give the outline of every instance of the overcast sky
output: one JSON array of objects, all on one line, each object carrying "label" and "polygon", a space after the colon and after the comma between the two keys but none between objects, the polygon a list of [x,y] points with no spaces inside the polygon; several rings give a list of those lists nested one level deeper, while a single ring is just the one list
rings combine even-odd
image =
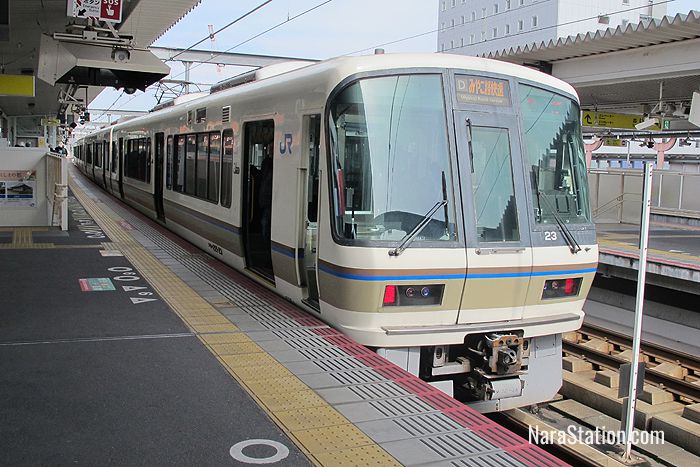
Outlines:
[{"label": "overcast sky", "polygon": [[[323,3],[325,0],[273,0],[269,4],[217,35],[214,44],[207,40],[195,48],[225,51],[233,47],[232,52],[322,59],[352,53],[371,53],[376,46],[382,46],[387,52],[435,52],[437,39],[436,33],[439,2],[435,0],[333,0],[304,15],[286,22],[290,18]],[[200,4],[153,45],[185,49],[208,35],[208,24],[217,30],[261,4],[265,0],[202,0]],[[129,96],[108,88],[89,105],[93,109],[106,109],[115,103],[113,109],[148,110],[157,103],[152,89]],[[213,83],[244,71],[227,67],[220,71],[215,65],[206,64],[199,66],[193,65],[190,80],[203,83]],[[668,14],[687,13],[693,8],[700,9],[699,0],[675,0],[667,4]],[[183,79],[181,65],[170,62],[172,78]],[[286,23],[272,31],[243,44],[237,45],[282,22]],[[387,44],[411,36],[420,36],[413,39]],[[93,112],[93,119],[100,116],[100,112]]]}]

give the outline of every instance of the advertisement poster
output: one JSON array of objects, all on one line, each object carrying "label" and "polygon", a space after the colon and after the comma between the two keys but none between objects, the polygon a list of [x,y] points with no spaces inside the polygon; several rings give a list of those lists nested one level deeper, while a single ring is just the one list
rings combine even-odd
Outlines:
[{"label": "advertisement poster", "polygon": [[36,207],[36,171],[9,171],[0,171],[0,206],[13,207]]}]

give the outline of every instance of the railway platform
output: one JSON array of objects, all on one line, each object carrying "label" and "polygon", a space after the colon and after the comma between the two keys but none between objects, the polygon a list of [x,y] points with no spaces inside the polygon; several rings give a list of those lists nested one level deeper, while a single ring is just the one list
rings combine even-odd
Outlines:
[{"label": "railway platform", "polygon": [[[654,222],[650,228],[647,270],[647,283],[694,294],[698,294],[700,290],[700,227],[675,223],[671,224]],[[637,278],[638,260],[639,226],[630,224],[596,224],[599,246],[599,273],[633,280]]]},{"label": "railway platform", "polygon": [[68,231],[33,228],[6,228],[0,232],[0,288],[3,298],[0,319],[0,445],[6,465],[120,464],[135,465],[242,465],[248,463],[273,462],[284,465],[565,465],[558,459],[357,344],[260,285],[224,265],[99,190],[75,170],[71,171]]}]

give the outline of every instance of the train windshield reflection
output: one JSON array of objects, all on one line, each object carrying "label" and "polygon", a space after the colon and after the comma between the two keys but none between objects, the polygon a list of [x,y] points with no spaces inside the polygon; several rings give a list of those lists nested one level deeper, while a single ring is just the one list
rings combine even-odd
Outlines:
[{"label": "train windshield reflection", "polygon": [[441,75],[407,75],[362,79],[347,87],[333,99],[330,105],[329,135],[331,144],[334,223],[337,236],[345,239],[399,241],[413,229],[436,202],[447,196],[447,205],[433,216],[429,223],[414,240],[442,241],[455,239],[454,218],[454,200],[448,148],[448,141],[443,89]]},{"label": "train windshield reflection", "polygon": [[527,85],[521,84],[520,89],[523,130],[527,164],[530,168],[530,178],[535,210],[535,218],[538,223],[555,223],[557,214],[564,223],[590,223],[590,215],[585,157],[579,119],[580,111],[578,106],[573,100],[546,90]]}]

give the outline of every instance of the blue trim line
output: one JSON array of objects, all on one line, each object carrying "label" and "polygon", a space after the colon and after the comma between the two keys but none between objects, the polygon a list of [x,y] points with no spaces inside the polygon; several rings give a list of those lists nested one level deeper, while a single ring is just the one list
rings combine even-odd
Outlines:
[{"label": "blue trim line", "polygon": [[392,281],[421,280],[454,279],[487,279],[502,278],[521,277],[552,276],[578,274],[596,272],[596,268],[573,270],[549,271],[536,272],[510,273],[462,274],[413,275],[391,276],[376,276],[345,273],[337,271],[326,266],[320,266],[320,270],[334,276],[346,279],[365,281]]},{"label": "blue trim line", "polygon": [[[274,245],[271,246],[271,250],[282,255],[292,258],[294,258],[294,250],[288,250],[282,247]],[[299,259],[305,258],[304,257],[304,253],[303,249],[298,249],[299,255]]]}]

